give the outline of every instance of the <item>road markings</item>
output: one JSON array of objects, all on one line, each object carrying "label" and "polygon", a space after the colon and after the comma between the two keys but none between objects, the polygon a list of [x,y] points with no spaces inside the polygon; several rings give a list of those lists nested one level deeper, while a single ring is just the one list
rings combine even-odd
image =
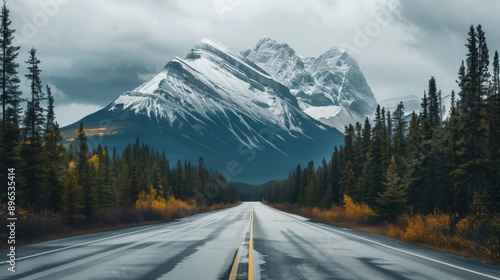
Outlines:
[{"label": "road markings", "polygon": [[254,218],[253,211],[254,205],[252,202],[251,217],[250,235],[249,246],[249,254],[248,273],[248,280],[252,280],[254,279],[253,262],[253,222]]},{"label": "road markings", "polygon": [[[163,223],[159,225],[151,227],[149,226],[146,228],[139,230],[128,232],[122,234],[114,235],[107,237],[95,240],[91,240],[87,242],[72,245],[56,249],[35,254],[32,255],[19,258],[16,258],[16,260],[23,260],[45,255],[73,248],[98,242],[123,236],[127,235],[131,235],[137,233],[146,231],[155,230],[154,229],[166,226],[167,225]],[[47,241],[51,243],[55,241],[62,240],[60,239],[56,239],[58,240],[49,241]],[[8,261],[2,261],[4,262],[0,262],[0,264],[8,263]],[[224,216],[216,221],[214,222],[216,222],[224,218]],[[237,209],[232,209],[234,210],[232,210],[228,212],[233,212]],[[210,224],[212,220],[209,220]],[[229,209],[225,209],[223,210],[227,210]],[[170,232],[170,230],[167,231]],[[202,218],[204,217],[203,215]],[[74,236],[77,237],[79,236]]]},{"label": "road markings", "polygon": [[234,263],[233,264],[229,278],[229,280],[235,280],[237,276],[238,268],[240,260],[242,248],[245,240],[247,229],[248,224],[251,218],[251,213],[249,217],[249,218],[246,222],[243,233],[243,238],[241,242],[241,244],[237,252]]},{"label": "road markings", "polygon": [[[48,254],[73,248],[102,241],[122,236],[132,234],[149,230],[153,229],[151,228],[147,228],[145,229],[139,230],[111,236],[104,238],[90,241],[73,245],[44,252],[24,257],[19,258],[16,260],[22,260],[31,258]],[[0,262],[0,264],[6,263],[9,261],[3,261],[5,262]],[[160,225],[162,226],[157,226],[160,227],[165,225]]]},{"label": "road markings", "polygon": [[500,280],[500,278],[483,273],[465,268],[438,260],[418,254],[401,249],[391,246],[366,238],[342,231],[325,226],[321,225],[315,225],[322,228],[326,230],[329,230],[337,232],[341,234],[348,235],[352,237],[366,241],[380,246],[396,251],[410,255],[430,261],[437,263],[457,269],[471,273],[488,278],[493,279]]}]

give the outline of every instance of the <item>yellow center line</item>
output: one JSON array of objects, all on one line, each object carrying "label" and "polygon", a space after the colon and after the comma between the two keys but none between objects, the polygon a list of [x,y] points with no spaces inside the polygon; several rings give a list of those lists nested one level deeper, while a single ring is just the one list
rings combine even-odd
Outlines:
[{"label": "yellow center line", "polygon": [[233,264],[229,278],[229,280],[235,280],[237,276],[238,268],[240,260],[241,255],[242,247],[244,243],[247,229],[248,224],[251,218],[251,214],[249,218],[246,222],[243,233],[243,238],[240,246],[237,252],[234,263]]},{"label": "yellow center line", "polygon": [[249,244],[249,254],[248,273],[248,278],[249,280],[253,280],[254,279],[253,262],[253,207],[254,205],[252,203],[251,216],[250,237]]}]

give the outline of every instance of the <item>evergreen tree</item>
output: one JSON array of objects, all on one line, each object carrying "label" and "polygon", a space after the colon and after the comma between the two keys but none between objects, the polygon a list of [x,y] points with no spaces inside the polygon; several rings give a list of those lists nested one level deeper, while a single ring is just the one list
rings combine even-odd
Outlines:
[{"label": "evergreen tree", "polygon": [[428,104],[429,105],[425,104],[426,108],[428,108],[430,125],[434,128],[439,126],[440,124],[440,110],[441,110],[435,78],[431,77],[429,81],[428,92]]},{"label": "evergreen tree", "polygon": [[353,170],[353,166],[351,161],[348,161],[342,172],[342,177],[340,181],[340,190],[339,197],[343,197],[345,195],[352,197],[354,200],[358,199],[356,187],[356,178]]},{"label": "evergreen tree", "polygon": [[368,155],[367,166],[366,165],[369,182],[368,183],[369,188],[367,191],[367,203],[372,206],[375,205],[375,198],[379,192],[383,191],[383,170],[385,170],[384,166],[386,163],[387,152],[386,145],[388,144],[385,140],[387,137],[386,127],[384,124],[380,106],[377,107],[375,118],[375,125],[372,131],[372,138],[370,146],[370,151]]},{"label": "evergreen tree", "polygon": [[406,199],[405,186],[401,183],[401,179],[398,174],[398,168],[394,157],[391,157],[391,163],[387,171],[386,181],[382,183],[386,186],[385,192],[379,193],[376,200],[378,205],[378,214],[386,220],[391,222],[395,220],[398,216],[404,212]]},{"label": "evergreen tree", "polygon": [[19,66],[15,61],[18,56],[20,47],[18,46],[13,46],[15,30],[10,28],[11,23],[10,16],[10,12],[7,6],[7,1],[4,0],[1,13],[0,38],[1,55],[0,60],[1,74],[0,79],[2,90],[2,142],[5,142],[6,130],[10,127],[18,128],[19,120],[21,112],[20,105],[22,92],[19,90],[20,82],[17,70]]},{"label": "evergreen tree", "polygon": [[47,137],[47,134],[54,130],[54,129],[56,125],[55,119],[54,104],[54,98],[52,94],[51,88],[47,85],[46,87],[48,104],[47,109],[46,121],[45,130],[45,137]]},{"label": "evergreen tree", "polygon": [[[23,170],[24,166],[24,162],[21,157],[19,145],[22,141],[20,131],[20,117],[22,110],[20,106],[22,93],[19,88],[20,86],[20,80],[18,76],[18,70],[19,64],[15,61],[19,53],[20,46],[13,46],[15,29],[11,29],[10,13],[5,0],[4,1],[0,17],[1,22],[0,27],[0,73],[2,112],[2,119],[0,133],[0,170],[7,170],[7,168],[16,168],[16,170]],[[24,180],[21,173],[17,172],[16,183],[21,188]],[[7,192],[0,192],[0,203],[5,201]],[[0,181],[5,182],[6,172],[0,172]]]},{"label": "evergreen tree", "polygon": [[36,49],[32,48],[29,53],[30,57],[26,62],[28,65],[28,74],[25,75],[30,83],[31,94],[31,98],[28,102],[24,123],[25,129],[25,142],[22,146],[21,155],[24,160],[25,164],[23,175],[26,180],[24,194],[25,202],[39,209],[44,205],[43,196],[43,187],[46,181],[46,176],[49,166],[47,159],[46,151],[43,146],[42,139],[42,135],[44,132],[45,118],[44,114],[45,110],[40,103],[45,99],[41,86],[40,75],[41,71],[39,68],[40,61],[36,57]]},{"label": "evergreen tree", "polygon": [[61,179],[65,169],[64,165],[65,163],[64,154],[66,152],[62,144],[63,136],[59,129],[58,124],[55,123],[51,131],[46,134],[46,142],[45,146],[49,167],[47,172],[47,176],[44,188],[44,192],[45,200],[48,204],[47,208],[57,211],[61,210],[62,203],[61,192],[63,188]]},{"label": "evergreen tree", "polygon": [[96,205],[98,209],[102,209],[107,208],[112,206],[116,196],[112,187],[111,179],[112,167],[107,149],[103,149],[99,143],[96,153],[93,157],[91,161],[94,165],[96,173],[95,187],[96,197]]},{"label": "evergreen tree", "polygon": [[62,194],[63,210],[68,218],[70,226],[76,221],[81,218],[80,211],[83,206],[83,191],[82,186],[79,185],[77,181],[77,176],[76,165],[74,161],[69,163],[69,170],[64,173],[63,180],[63,186],[64,186]]},{"label": "evergreen tree", "polygon": [[139,194],[142,191],[140,185],[138,172],[137,167],[135,161],[131,163],[130,168],[128,182],[127,187],[128,185],[127,198],[127,205],[130,206],[134,205],[135,201],[136,201]]},{"label": "evergreen tree", "polygon": [[304,191],[304,205],[307,206],[313,207],[315,205],[316,191],[316,184],[314,166],[314,162],[310,161],[304,173],[302,174],[307,174],[305,181],[306,183]]},{"label": "evergreen tree", "polygon": [[[457,143],[457,150],[456,155],[457,163],[457,167],[452,173],[454,180],[454,187],[456,195],[455,200],[455,210],[461,214],[465,214],[472,203],[472,197],[474,192],[483,192],[486,186],[485,173],[486,168],[485,166],[486,162],[482,156],[486,154],[485,147],[485,108],[483,98],[482,80],[486,73],[483,73],[487,66],[487,62],[484,58],[480,58],[485,50],[484,34],[478,37],[482,32],[479,27],[477,34],[473,26],[471,26],[467,45],[468,51],[466,64],[467,66],[460,93],[460,101],[458,106],[460,119],[458,129],[459,139]],[[478,41],[483,42],[479,44],[481,52],[478,49]],[[460,71],[461,76],[462,68]]]},{"label": "evergreen tree", "polygon": [[95,186],[95,169],[90,165],[89,160],[89,152],[87,142],[87,137],[85,131],[83,127],[83,123],[80,123],[79,129],[77,130],[75,140],[76,141],[75,146],[79,149],[77,150],[78,156],[78,162],[76,168],[78,185],[82,186],[83,192],[83,203],[84,213],[85,217],[89,217],[95,209],[97,203],[96,199]]},{"label": "evergreen tree", "polygon": [[406,128],[407,126],[407,121],[405,120],[404,111],[405,107],[403,103],[404,102],[400,102],[397,107],[393,114],[394,138],[395,154],[402,157],[406,156],[404,141]]},{"label": "evergreen tree", "polygon": [[176,198],[183,199],[186,197],[184,195],[185,191],[185,183],[184,168],[183,168],[181,160],[178,160],[176,168],[176,182],[174,191],[174,195]]},{"label": "evergreen tree", "polygon": [[340,157],[340,153],[337,147],[334,147],[334,151],[328,168],[328,186],[332,188],[332,198],[334,203],[338,203],[340,201],[340,197],[338,196],[339,192],[339,181],[341,177],[341,168],[340,163],[341,159]]},{"label": "evergreen tree", "polygon": [[478,25],[476,34],[477,34],[478,67],[479,85],[478,84],[480,96],[485,96],[488,94],[490,78],[490,74],[488,69],[490,64],[489,57],[489,51],[486,40],[485,33],[482,29],[482,25]]},{"label": "evergreen tree", "polygon": [[301,187],[301,178],[302,170],[300,164],[296,167],[294,174],[293,186],[291,194],[291,203],[297,203],[299,198],[299,194]]},{"label": "evergreen tree", "polygon": [[42,90],[42,86],[40,76],[41,71],[39,67],[40,61],[36,56],[36,49],[32,48],[29,53],[31,55],[27,61],[29,73],[25,75],[30,83],[31,98],[29,99],[24,123],[25,129],[25,139],[33,143],[42,139],[42,135],[45,131],[45,110],[40,103],[45,100],[45,95]]}]

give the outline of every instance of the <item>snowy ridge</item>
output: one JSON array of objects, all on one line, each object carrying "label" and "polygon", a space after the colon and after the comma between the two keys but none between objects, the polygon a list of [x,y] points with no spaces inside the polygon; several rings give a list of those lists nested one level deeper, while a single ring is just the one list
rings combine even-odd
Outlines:
[{"label": "snowy ridge", "polygon": [[[295,116],[303,114],[296,106],[293,99],[287,88],[274,80],[266,73],[253,69],[251,65],[215,41],[204,39],[191,50],[185,59],[176,58],[167,64],[162,72],[132,91],[124,93],[114,101],[109,110],[119,108],[132,110],[136,114],[147,115],[150,119],[167,121],[171,127],[180,122],[191,125],[200,124],[209,126],[222,122],[225,126],[238,141],[248,147],[257,147],[259,142],[258,132],[253,129],[245,120],[247,119],[270,126],[278,125],[280,129],[291,135],[298,133],[305,134],[300,122]],[[236,114],[239,120],[238,126],[228,114],[228,110]],[[245,128],[240,130],[241,124]]]},{"label": "snowy ridge", "polygon": [[[317,58],[299,56],[288,44],[281,44],[268,37],[263,37],[253,50],[248,50],[238,53],[242,56],[254,62],[277,80],[289,87],[291,92],[296,98],[304,112],[328,125],[332,126],[332,123],[325,120],[336,116],[342,110],[334,110],[324,111],[321,117],[309,113],[318,111],[316,109],[306,110],[310,107],[340,106],[350,110],[354,114],[359,115],[361,120],[365,117],[371,117],[376,107],[377,103],[373,94],[358,66],[357,62],[343,49],[333,47]],[[345,116],[341,116],[337,118],[342,125],[348,124],[352,119],[350,113]],[[328,112],[332,114],[327,116],[323,114]],[[334,127],[339,127],[337,123]]]}]

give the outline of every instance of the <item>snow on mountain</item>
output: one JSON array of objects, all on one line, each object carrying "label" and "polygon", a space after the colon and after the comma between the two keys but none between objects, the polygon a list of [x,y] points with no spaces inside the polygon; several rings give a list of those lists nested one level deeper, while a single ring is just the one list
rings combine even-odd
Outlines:
[{"label": "snow on mountain", "polygon": [[[141,113],[155,119],[168,120],[169,125],[173,126],[176,121],[184,122],[193,125],[201,123],[206,124],[215,118],[219,118],[218,113],[226,111],[226,108],[237,109],[239,114],[266,125],[279,125],[279,128],[289,133],[296,132],[304,134],[304,132],[294,115],[302,113],[296,109],[296,103],[286,87],[274,81],[270,76],[263,72],[255,71],[250,72],[251,66],[233,54],[219,43],[208,39],[204,39],[194,47],[185,59],[176,58],[169,62],[162,72],[151,80],[133,90],[122,95],[112,103],[110,110],[120,107],[124,109],[130,109],[137,114]],[[245,146],[254,147],[257,141],[255,132],[250,129],[251,133],[247,134],[233,128],[229,122],[227,127],[236,138]],[[193,84],[192,80],[202,84]]]},{"label": "snow on mountain", "polygon": [[[317,58],[299,56],[288,44],[281,44],[268,37],[263,37],[253,50],[246,50],[238,54],[252,61],[267,72],[274,78],[290,88],[290,92],[295,96],[304,112],[328,125],[344,130],[344,126],[357,121],[363,122],[366,117],[372,117],[377,104],[376,100],[361,71],[355,59],[343,50],[335,47],[330,49]],[[340,106],[345,110],[331,110],[332,106]],[[312,112],[323,112],[320,117]],[[327,111],[324,107],[330,107]],[[344,115],[338,115],[341,111]]]},{"label": "snow on mountain", "polygon": [[325,124],[335,128],[343,133],[345,130],[345,126],[348,124],[354,124],[357,122],[364,123],[365,118],[354,111],[349,109],[342,106],[331,105],[329,106],[312,106],[305,108],[304,112],[315,119],[320,121]]},{"label": "snow on mountain", "polygon": [[[185,59],[177,57],[170,61],[159,74],[136,88],[121,95],[112,103],[100,111],[86,117],[82,121],[89,130],[98,129],[102,134],[97,142],[111,146],[124,146],[138,137],[143,141],[167,152],[167,156],[195,161],[201,156],[214,168],[227,171],[231,177],[252,182],[261,182],[283,176],[298,163],[304,164],[310,160],[318,161],[330,155],[333,146],[342,143],[343,138],[340,132],[315,120],[302,111],[295,96],[291,94],[289,89],[249,59],[232,52],[219,43],[208,39],[204,39],[189,51]],[[71,135],[76,127],[76,123],[63,129],[66,136]]]}]

